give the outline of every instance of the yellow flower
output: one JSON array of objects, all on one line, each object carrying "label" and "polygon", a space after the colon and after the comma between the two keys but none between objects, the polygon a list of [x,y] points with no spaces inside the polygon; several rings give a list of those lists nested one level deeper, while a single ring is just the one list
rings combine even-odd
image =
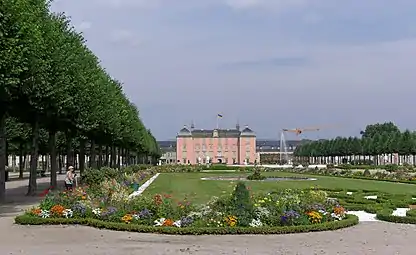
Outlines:
[{"label": "yellow flower", "polygon": [[237,225],[237,217],[235,216],[229,216],[225,218],[225,222],[231,227],[233,227]]},{"label": "yellow flower", "polygon": [[323,218],[321,214],[320,213],[315,211],[313,211],[305,213],[308,215],[310,222],[314,224],[319,223],[321,223],[322,218]]},{"label": "yellow flower", "polygon": [[124,215],[121,219],[122,221],[128,224],[129,223],[133,220],[133,216],[131,214],[128,214]]}]

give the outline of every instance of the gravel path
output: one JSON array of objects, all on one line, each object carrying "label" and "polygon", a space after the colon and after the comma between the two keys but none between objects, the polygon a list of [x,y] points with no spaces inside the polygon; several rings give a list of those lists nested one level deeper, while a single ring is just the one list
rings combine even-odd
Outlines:
[{"label": "gravel path", "polygon": [[22,226],[14,225],[12,214],[16,214],[20,210],[16,209],[16,212],[0,212],[0,254],[60,255],[65,254],[99,255],[162,254],[199,254],[203,255],[226,254],[279,254],[288,255],[297,254],[304,255],[323,254],[334,255],[338,254],[365,255],[375,254],[380,255],[410,255],[415,254],[416,246],[416,225],[407,225],[378,222],[369,222],[361,223],[357,226],[332,232],[323,232],[287,235],[266,236],[170,236],[109,231],[79,226]]}]

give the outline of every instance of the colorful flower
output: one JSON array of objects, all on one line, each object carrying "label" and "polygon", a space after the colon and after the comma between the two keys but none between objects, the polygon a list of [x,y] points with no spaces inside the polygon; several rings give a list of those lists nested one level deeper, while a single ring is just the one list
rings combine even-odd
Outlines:
[{"label": "colorful flower", "polygon": [[233,227],[235,227],[236,226],[238,221],[237,222],[237,217],[235,216],[229,216],[225,218],[225,222],[226,222],[228,226]]},{"label": "colorful flower", "polygon": [[162,226],[164,223],[166,219],[165,218],[162,218],[155,220],[154,223],[155,226]]},{"label": "colorful flower", "polygon": [[306,213],[309,218],[310,222],[314,224],[321,223],[322,218],[323,218],[321,214],[319,212],[315,211],[311,211]]},{"label": "colorful flower", "polygon": [[124,223],[128,224],[129,222],[130,224],[133,219],[133,215],[131,214],[128,214],[124,215],[121,219]]},{"label": "colorful flower", "polygon": [[173,226],[174,222],[172,219],[166,219],[163,224],[162,226]]},{"label": "colorful flower", "polygon": [[56,205],[52,207],[50,211],[50,213],[56,216],[63,216],[64,210],[65,212],[65,207],[64,207],[61,205]]},{"label": "colorful flower", "polygon": [[73,215],[73,211],[70,209],[65,209],[63,212],[63,216],[66,218],[71,218]]}]

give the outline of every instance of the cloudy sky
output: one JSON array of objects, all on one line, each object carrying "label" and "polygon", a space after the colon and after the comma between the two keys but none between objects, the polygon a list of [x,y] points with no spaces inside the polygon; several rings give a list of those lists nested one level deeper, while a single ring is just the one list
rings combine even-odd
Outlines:
[{"label": "cloudy sky", "polygon": [[89,45],[112,75],[123,82],[125,91],[132,101],[138,105],[145,125],[150,128],[158,139],[173,139],[179,129],[193,120],[198,128],[208,129],[216,127],[216,116],[220,111],[225,117],[219,122],[222,128],[232,128],[239,119],[241,125],[248,125],[255,130],[259,138],[278,138],[281,128],[324,126],[323,130],[318,133],[305,134],[306,138],[321,138],[339,135],[355,135],[368,123],[393,121],[402,128],[415,129],[416,123],[413,100],[416,95],[416,1],[411,0],[231,0],[57,0],[53,5],[53,11],[64,11],[72,17],[73,24],[84,33]]}]

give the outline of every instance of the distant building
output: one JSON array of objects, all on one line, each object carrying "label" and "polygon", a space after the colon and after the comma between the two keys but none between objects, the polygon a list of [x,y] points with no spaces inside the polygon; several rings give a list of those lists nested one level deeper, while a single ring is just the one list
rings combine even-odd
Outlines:
[{"label": "distant building", "polygon": [[[286,148],[287,149],[281,148],[281,144],[279,140],[260,139],[256,139],[256,159],[257,163],[268,164],[275,164],[280,161],[281,157],[280,155],[283,150],[283,154],[287,154],[289,158],[293,158],[292,157],[293,152],[299,144],[305,142],[305,140],[285,140]],[[177,140],[170,140],[168,141],[158,141],[159,146],[162,152],[161,163],[164,164],[175,164],[179,163],[183,164],[183,159],[178,162],[177,155]],[[284,153],[285,150],[288,153]],[[193,129],[191,127],[190,131]],[[206,164],[206,157],[205,162]]]},{"label": "distant building", "polygon": [[204,164],[209,163],[240,164],[252,164],[257,161],[256,146],[256,135],[247,125],[241,132],[238,124],[235,129],[217,129],[209,130],[189,128],[185,126],[178,132],[176,142],[176,155],[177,163],[182,164]]}]

